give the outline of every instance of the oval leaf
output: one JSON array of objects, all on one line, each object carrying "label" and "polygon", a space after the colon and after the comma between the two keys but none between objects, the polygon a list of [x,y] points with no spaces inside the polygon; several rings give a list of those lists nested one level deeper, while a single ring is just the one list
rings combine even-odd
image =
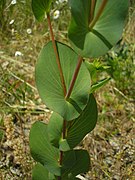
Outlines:
[{"label": "oval leaf", "polygon": [[33,158],[38,162],[39,162],[44,165],[47,170],[52,173],[58,176],[60,175],[60,169],[58,161],[59,159],[59,150],[55,148],[50,144],[47,129],[47,125],[41,122],[35,122],[32,126],[31,130],[30,131],[30,150]]},{"label": "oval leaf", "polygon": [[[58,113],[66,120],[71,120],[79,116],[80,112],[81,109],[81,111],[86,107],[89,96],[90,82],[90,76],[88,71],[84,63],[82,64],[74,87],[70,97],[69,101],[66,101],[64,96],[62,84],[60,78],[59,70],[56,62],[56,58],[53,50],[52,43],[53,42],[50,42],[46,45],[45,45],[41,52],[36,65],[36,83],[38,91],[40,96],[43,101],[49,108]],[[57,46],[59,54],[61,64],[64,76],[66,87],[68,89],[69,89],[70,83],[78,61],[78,56],[72,49],[65,45],[57,42]]]},{"label": "oval leaf", "polygon": [[35,18],[39,21],[41,21],[45,16],[45,11],[46,13],[50,11],[50,7],[52,0],[32,0],[32,8]]},{"label": "oval leaf", "polygon": [[67,138],[66,138],[69,145],[71,149],[73,148],[80,143],[80,141],[84,138],[86,134],[93,130],[96,124],[97,120],[98,113],[97,110],[97,106],[96,101],[93,95],[94,94],[90,94],[89,100],[87,105],[86,107],[79,117],[71,122],[69,125],[67,132]]},{"label": "oval leaf", "polygon": [[[91,27],[92,23],[92,20],[90,23],[91,15],[90,17],[91,11],[92,1],[90,0],[71,0],[68,2],[70,2],[72,17],[71,23],[69,29],[68,35],[72,45],[75,51],[80,55],[84,57],[98,57],[104,54],[110,49],[114,46],[121,36],[124,26],[125,19],[128,11],[128,0],[108,0],[105,6],[101,15],[97,20],[95,24]],[[96,17],[103,1],[99,0],[97,0],[93,12],[93,21],[95,20],[94,18]]]},{"label": "oval leaf", "polygon": [[62,180],[68,180],[73,179],[71,180],[75,179],[76,176],[81,173],[85,173],[89,170],[90,166],[90,158],[88,152],[85,150],[71,150],[73,151],[69,151],[64,153],[64,157],[62,167]]},{"label": "oval leaf", "polygon": [[38,163],[37,163],[33,169],[32,174],[32,180],[56,180],[55,176],[54,175],[49,173],[48,171],[42,164]]},{"label": "oval leaf", "polygon": [[43,164],[37,163],[33,169],[32,174],[32,180],[40,180],[38,179],[42,180],[49,179],[49,175],[48,177],[49,174],[48,170],[42,165]]}]

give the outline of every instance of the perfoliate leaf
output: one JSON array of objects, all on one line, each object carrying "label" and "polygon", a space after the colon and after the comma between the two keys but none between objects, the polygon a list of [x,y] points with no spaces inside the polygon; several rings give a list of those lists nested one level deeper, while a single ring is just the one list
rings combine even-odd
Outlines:
[{"label": "perfoliate leaf", "polygon": [[67,132],[67,138],[66,138],[70,148],[72,149],[73,148],[80,143],[80,141],[84,138],[86,134],[93,130],[96,124],[97,120],[97,106],[96,101],[93,95],[94,94],[90,94],[88,103],[86,107],[78,118],[70,122],[69,121],[69,126]]},{"label": "perfoliate leaf", "polygon": [[38,163],[37,163],[33,169],[32,174],[32,180],[56,180],[55,176],[54,175],[49,173],[49,172],[42,164]]},{"label": "perfoliate leaf", "polygon": [[53,174],[57,175],[58,177],[60,174],[60,169],[58,161],[59,159],[59,150],[55,148],[50,144],[48,135],[47,126],[47,125],[41,122],[35,122],[32,126],[31,130],[30,131],[30,149],[32,156],[36,161],[42,163],[40,164],[44,165],[47,170]]},{"label": "perfoliate leaf", "polygon": [[[46,45],[45,45],[41,52],[36,65],[36,83],[39,94],[44,103],[51,109],[59,114],[66,120],[71,120],[78,117],[80,115],[80,111],[81,111],[86,107],[88,100],[89,96],[90,82],[90,75],[84,63],[82,63],[79,73],[72,92],[69,100],[66,100],[64,96],[63,87],[60,79],[60,75],[57,63],[56,64],[56,59],[55,54],[53,50],[52,42],[50,42]],[[57,47],[63,72],[64,77],[67,90],[69,89],[70,83],[78,61],[78,56],[72,49],[65,45],[58,42],[57,43]]]},{"label": "perfoliate leaf", "polygon": [[128,11],[128,5],[129,1],[127,0],[108,0],[105,7],[104,7],[103,11],[97,20],[95,24],[91,27],[92,23],[95,19],[103,2],[103,1],[99,0],[95,1],[95,7],[93,13],[93,19],[94,20],[90,21],[91,17],[90,18],[92,2],[91,0],[69,0],[71,8],[72,17],[71,22],[68,33],[69,38],[71,42],[71,44],[76,52],[83,57],[98,57],[105,54],[106,52],[114,46],[119,39],[121,37],[124,26],[125,19]]},{"label": "perfoliate leaf", "polygon": [[64,153],[64,157],[62,167],[62,180],[72,180],[77,178],[75,178],[78,174],[82,173],[86,173],[89,170],[90,166],[90,158],[88,152],[85,150],[71,150],[73,151],[69,151]]},{"label": "perfoliate leaf", "polygon": [[52,0],[32,0],[32,8],[35,18],[39,21],[40,21],[45,17],[45,13],[49,12],[50,11],[50,7]]},{"label": "perfoliate leaf", "polygon": [[[53,145],[54,146],[58,148],[58,143],[59,145],[59,149],[63,151],[68,151],[69,149],[73,149],[75,146],[79,144],[81,140],[85,137],[86,134],[93,130],[96,124],[97,120],[97,106],[96,101],[93,95],[94,94],[90,94],[88,103],[86,107],[82,112],[79,117],[73,120],[68,122],[66,135],[66,139],[61,139],[61,134],[63,122],[63,118],[59,115],[55,113],[53,113],[53,117],[51,119],[53,118],[53,123],[54,121],[56,122],[52,125],[50,125],[49,132],[51,138],[51,142]],[[60,127],[59,125],[60,123]],[[52,127],[52,129],[50,128]]]}]

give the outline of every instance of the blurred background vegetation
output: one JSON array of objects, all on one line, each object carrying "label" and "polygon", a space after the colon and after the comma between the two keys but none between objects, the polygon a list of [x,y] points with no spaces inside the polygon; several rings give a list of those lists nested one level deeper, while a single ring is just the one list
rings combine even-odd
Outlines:
[{"label": "blurred background vegetation", "polygon": [[[8,180],[9,179],[22,179],[22,180],[31,178],[31,168],[34,163],[30,156],[28,143],[29,131],[32,123],[37,120],[43,120],[47,122],[50,116],[50,112],[46,106],[41,101],[35,88],[34,75],[34,69],[37,57],[43,45],[47,43],[50,40],[47,23],[46,21],[40,23],[35,20],[31,8],[31,0],[0,0],[0,148],[0,179]],[[100,179],[104,179],[125,180],[129,179],[133,180],[135,176],[134,171],[135,166],[134,162],[134,146],[135,148],[134,126],[135,82],[135,0],[130,0],[130,6],[125,28],[121,39],[114,48],[109,51],[105,56],[97,59],[90,59],[89,61],[93,63],[97,70],[97,72],[92,79],[93,83],[106,77],[111,77],[111,79],[107,85],[95,93],[97,99],[99,114],[98,124],[93,132],[85,138],[81,145],[89,151],[91,158],[91,171],[87,174],[82,176],[89,180]],[[53,1],[51,14],[53,27],[55,33],[56,39],[69,45],[67,37],[67,30],[70,18],[70,12],[67,2]],[[56,11],[59,11],[58,18],[57,16]]]}]

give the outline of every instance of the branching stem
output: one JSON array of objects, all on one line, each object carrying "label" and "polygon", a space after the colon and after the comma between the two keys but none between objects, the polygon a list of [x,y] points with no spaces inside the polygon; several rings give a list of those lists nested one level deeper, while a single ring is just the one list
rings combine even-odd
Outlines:
[{"label": "branching stem", "polygon": [[91,30],[96,23],[100,17],[105,7],[107,2],[109,1],[107,0],[103,0],[100,7],[99,8],[99,9],[95,17],[92,21],[89,26],[89,27]]}]

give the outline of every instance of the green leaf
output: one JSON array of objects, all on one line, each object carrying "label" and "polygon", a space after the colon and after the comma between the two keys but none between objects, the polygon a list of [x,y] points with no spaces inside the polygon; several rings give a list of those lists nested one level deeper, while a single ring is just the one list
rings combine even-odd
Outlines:
[{"label": "green leaf", "polygon": [[58,148],[59,148],[59,142],[61,138],[62,134],[63,122],[63,118],[59,115],[57,113],[53,112],[49,121],[48,128],[48,132],[50,143],[54,146]]},{"label": "green leaf", "polygon": [[43,164],[37,163],[33,169],[32,174],[32,180],[40,180],[38,179],[42,180],[49,179],[48,174],[49,174],[48,170],[42,165]]},{"label": "green leaf", "polygon": [[[106,5],[101,15],[93,27],[90,30],[90,18],[91,0],[70,0],[71,11],[72,15],[71,23],[69,28],[68,35],[71,42],[71,44],[76,52],[83,57],[98,57],[104,54],[116,44],[116,43],[120,38],[121,37],[124,26],[125,19],[128,12],[128,0],[108,0]],[[96,3],[94,14],[94,18],[95,18],[100,7],[103,1],[97,0]]]},{"label": "green leaf", "polygon": [[74,177],[81,173],[85,173],[89,170],[90,164],[90,160],[88,152],[85,150],[71,150],[73,151],[69,151],[64,153],[64,157],[62,167],[62,180],[70,180],[77,179]]},{"label": "green leaf", "polygon": [[69,145],[66,139],[61,139],[61,141],[59,143],[59,147],[60,151],[69,151],[70,149]]},{"label": "green leaf", "polygon": [[39,21],[43,20],[43,19],[45,16],[45,11],[46,13],[50,11],[50,7],[52,0],[32,0],[32,8],[35,18]]},{"label": "green leaf", "polygon": [[[36,65],[36,83],[39,94],[44,103],[51,109],[59,114],[66,120],[71,120],[79,116],[80,114],[79,110],[81,109],[81,111],[86,107],[89,96],[90,82],[90,75],[84,63],[82,63],[76,82],[70,97],[69,101],[66,101],[64,96],[62,84],[60,78],[59,70],[56,62],[56,58],[53,49],[52,42],[50,42],[46,45],[45,45],[41,52]],[[70,83],[78,61],[78,56],[72,49],[65,45],[57,42],[57,46],[61,64],[64,76],[66,87],[68,89],[69,89]]]},{"label": "green leaf", "polygon": [[90,73],[91,76],[93,76],[93,71],[95,74],[95,71],[99,71],[102,72],[107,71],[105,70],[110,68],[111,67],[105,64],[100,62],[99,59],[94,59],[94,61],[92,63],[87,61],[85,61],[85,64]]},{"label": "green leaf", "polygon": [[[60,130],[61,132],[63,122],[63,118],[59,115],[55,113],[53,113],[53,122],[55,121],[53,128],[48,128],[50,129],[49,133],[51,137],[52,144],[57,147],[58,147],[58,143],[59,145],[60,150],[64,151],[68,151],[69,149],[73,149],[75,146],[79,144],[81,140],[85,137],[86,134],[93,130],[96,124],[97,120],[97,106],[96,101],[93,95],[94,94],[90,94],[88,103],[86,107],[82,112],[80,116],[72,121],[68,122],[67,128],[67,132],[66,139],[61,139],[61,135]],[[60,127],[59,125],[60,123]]]},{"label": "green leaf", "polygon": [[62,139],[63,122],[63,118],[58,114],[54,112],[53,113],[49,121],[48,128],[49,139],[51,144],[57,148],[60,148],[58,149],[62,151],[66,151],[70,150],[70,148],[68,144],[66,139]]},{"label": "green leaf", "polygon": [[96,101],[93,95],[94,94],[90,94],[89,100],[87,105],[83,112],[81,114],[78,118],[70,122],[69,121],[69,126],[67,132],[67,138],[66,138],[69,145],[71,149],[73,148],[80,143],[80,141],[84,138],[86,134],[93,130],[96,124],[97,120],[97,106]]},{"label": "green leaf", "polygon": [[85,61],[85,64],[87,68],[88,69],[92,80],[94,79],[97,73],[97,69],[94,65],[94,63],[90,63],[87,61]]},{"label": "green leaf", "polygon": [[99,89],[105,85],[106,85],[108,81],[110,81],[111,78],[109,77],[110,78],[106,78],[97,82],[98,83],[93,84],[90,90],[90,93],[92,93]]},{"label": "green leaf", "polygon": [[58,161],[59,159],[59,150],[55,148],[50,144],[48,135],[47,126],[47,125],[41,122],[35,122],[32,126],[31,130],[30,131],[30,149],[32,156],[36,161],[42,163],[40,164],[44,165],[47,170],[52,173],[58,176],[60,175],[60,169]]},{"label": "green leaf", "polygon": [[[94,59],[94,61],[92,63],[87,61],[84,62],[90,74],[93,84],[97,85],[96,84],[97,80],[97,76],[98,72],[100,73],[105,71],[106,73],[106,70],[110,68],[110,66],[108,66],[100,62],[99,59]],[[90,91],[91,93],[94,91]]]},{"label": "green leaf", "polygon": [[48,171],[42,164],[38,163],[37,163],[33,169],[32,174],[32,180],[56,180],[55,176],[54,175],[49,173]]}]

